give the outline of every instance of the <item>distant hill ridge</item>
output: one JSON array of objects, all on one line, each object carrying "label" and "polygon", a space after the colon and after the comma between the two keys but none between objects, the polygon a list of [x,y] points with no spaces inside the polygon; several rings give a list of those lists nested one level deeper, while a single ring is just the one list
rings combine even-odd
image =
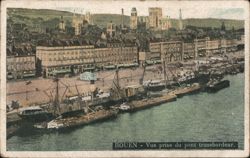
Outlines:
[{"label": "distant hill ridge", "polygon": [[[30,18],[30,20],[41,17],[43,20],[47,20],[55,18],[59,18],[63,16],[65,20],[70,22],[72,21],[72,17],[74,13],[66,11],[53,10],[49,9],[36,9],[16,8],[8,8],[8,15],[17,16],[17,15]],[[244,20],[219,19],[213,18],[197,19],[199,18],[190,18],[188,19],[183,19],[183,23],[185,27],[185,25],[189,25],[199,27],[220,27],[222,22],[223,21],[224,21],[226,28],[232,29],[230,28],[234,27],[235,29],[244,28]],[[106,27],[107,23],[111,21],[116,24],[119,25],[121,24],[121,14],[92,14],[93,22],[97,25],[101,27]],[[171,19],[172,25],[175,28],[179,27],[178,26],[178,19]],[[129,16],[125,15],[124,16],[124,23],[125,25],[129,25]],[[74,14],[77,15],[81,15],[79,14]]]}]

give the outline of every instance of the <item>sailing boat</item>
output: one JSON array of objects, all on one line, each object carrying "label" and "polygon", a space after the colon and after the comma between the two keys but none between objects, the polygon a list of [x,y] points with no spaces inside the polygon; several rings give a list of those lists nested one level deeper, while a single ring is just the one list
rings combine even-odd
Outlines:
[{"label": "sailing boat", "polygon": [[[77,86],[75,85],[78,95],[77,99],[74,103],[74,105],[59,103],[58,94],[58,79],[54,81],[57,83],[56,98],[54,102],[54,114],[58,116],[58,117],[42,125],[40,124],[35,125],[34,127],[39,128],[50,129],[54,129],[59,130],[57,129],[62,129],[84,125],[94,122],[109,118],[116,117],[118,113],[118,109],[98,109],[96,110],[91,108],[88,103],[84,102],[81,97],[79,92]],[[93,93],[92,91],[92,95],[93,97]]]}]

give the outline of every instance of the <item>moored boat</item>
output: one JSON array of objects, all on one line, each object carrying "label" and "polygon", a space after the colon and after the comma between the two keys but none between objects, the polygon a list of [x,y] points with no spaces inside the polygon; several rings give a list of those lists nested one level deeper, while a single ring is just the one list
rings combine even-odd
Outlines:
[{"label": "moored boat", "polygon": [[228,80],[212,80],[207,84],[206,91],[209,92],[216,92],[222,89],[230,86],[230,81]]},{"label": "moored boat", "polygon": [[126,104],[127,103],[123,103],[118,107],[120,108],[118,108],[120,112],[125,112],[130,110],[131,109],[130,105]]},{"label": "moored boat", "polygon": [[201,87],[199,83],[195,83],[191,85],[186,87],[181,87],[171,92],[172,93],[176,95],[177,97],[181,97],[187,94],[191,94],[199,91],[200,89],[201,91]]},{"label": "moored boat", "polygon": [[86,125],[94,122],[99,121],[106,119],[113,118],[111,117],[116,117],[118,113],[118,110],[113,109],[107,110],[102,109],[102,110],[95,111],[79,116],[69,117],[63,118],[59,117],[49,122],[45,125],[37,125],[33,127],[39,128],[52,129],[57,129],[55,130],[62,129]]},{"label": "moored boat", "polygon": [[149,91],[160,91],[164,89],[165,89],[166,85],[163,81],[159,80],[150,80],[152,81],[147,81],[143,84],[145,88]]},{"label": "moored boat", "polygon": [[52,119],[53,116],[52,113],[48,112],[40,107],[38,106],[33,106],[29,107],[20,109],[20,112],[17,114],[24,120],[26,120],[32,122],[39,122],[48,120]]}]

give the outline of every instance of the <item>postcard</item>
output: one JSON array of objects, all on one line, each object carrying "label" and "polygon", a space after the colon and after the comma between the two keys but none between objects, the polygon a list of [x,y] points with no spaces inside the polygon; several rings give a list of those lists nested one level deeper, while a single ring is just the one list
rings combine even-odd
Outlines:
[{"label": "postcard", "polygon": [[249,157],[249,3],[245,1],[142,1],[100,0],[42,1],[22,1],[10,0],[1,2],[1,147],[1,157],[8,157],[232,157]]}]

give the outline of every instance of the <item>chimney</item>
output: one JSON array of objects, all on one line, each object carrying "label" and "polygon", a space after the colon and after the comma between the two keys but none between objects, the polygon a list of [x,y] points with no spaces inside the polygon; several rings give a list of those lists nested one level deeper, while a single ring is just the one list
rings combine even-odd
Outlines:
[{"label": "chimney", "polygon": [[124,9],[122,7],[121,11],[122,11],[121,23],[122,29],[124,26]]}]

